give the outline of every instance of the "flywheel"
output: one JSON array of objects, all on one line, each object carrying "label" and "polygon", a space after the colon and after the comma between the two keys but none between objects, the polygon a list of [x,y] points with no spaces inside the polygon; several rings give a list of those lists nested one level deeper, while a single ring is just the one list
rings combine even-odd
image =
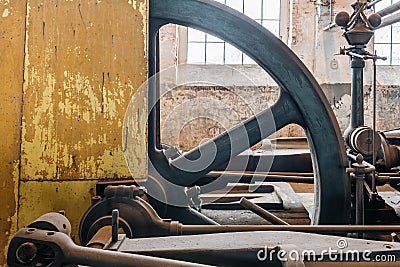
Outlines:
[{"label": "flywheel", "polygon": [[[172,160],[165,157],[160,148],[159,139],[159,125],[157,121],[159,109],[156,85],[150,85],[148,96],[149,105],[148,146],[150,160],[160,174],[169,181],[184,186],[191,184],[194,179],[202,176],[254,144],[287,125],[293,123],[301,125],[306,133],[311,152],[315,179],[313,224],[348,224],[350,211],[350,181],[346,173],[347,159],[344,142],[337,121],[325,96],[316,80],[299,58],[279,39],[259,24],[241,13],[215,1],[203,0],[150,0],[149,53],[149,78],[159,72],[159,60],[156,55],[158,50],[157,33],[162,26],[171,23],[190,27],[213,35],[231,44],[249,56],[271,76],[281,89],[280,99],[271,108],[260,113],[192,150]],[[209,151],[215,152],[214,160],[202,169],[190,161],[203,156],[207,158]],[[247,132],[249,146],[245,147],[234,143],[242,139],[243,129]],[[276,127],[269,127],[272,123]],[[271,119],[267,114],[272,114]]]}]

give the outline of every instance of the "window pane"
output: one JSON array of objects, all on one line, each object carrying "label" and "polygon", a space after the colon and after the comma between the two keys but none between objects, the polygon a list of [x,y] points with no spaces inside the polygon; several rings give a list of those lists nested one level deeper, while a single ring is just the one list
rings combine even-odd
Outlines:
[{"label": "window pane", "polygon": [[260,0],[244,0],[244,13],[251,18],[256,19],[260,19],[262,18],[261,9],[262,5],[262,1]]},{"label": "window pane", "polygon": [[188,43],[188,49],[187,62],[189,63],[204,64],[205,62],[205,44],[203,43]]},{"label": "window pane", "polygon": [[207,37],[207,42],[224,42],[224,41],[212,35],[208,34],[206,35]]},{"label": "window pane", "polygon": [[227,5],[241,12],[243,12],[243,0],[226,0],[226,5]]},{"label": "window pane", "polygon": [[263,19],[280,19],[280,1],[274,0],[264,0],[263,3]]},{"label": "window pane", "polygon": [[400,44],[393,44],[392,49],[392,65],[400,65]]},{"label": "window pane", "polygon": [[269,30],[278,37],[279,37],[279,21],[274,21],[264,20],[262,24],[263,24],[263,26]]},{"label": "window pane", "polygon": [[225,52],[225,64],[242,64],[242,52],[230,44],[226,43]]},{"label": "window pane", "polygon": [[384,27],[375,31],[375,35],[374,39],[375,43],[390,43],[391,41],[391,27]]},{"label": "window pane", "polygon": [[400,23],[396,23],[392,25],[392,42],[395,43],[400,43]]},{"label": "window pane", "polygon": [[243,64],[255,64],[257,63],[245,54],[243,54]]},{"label": "window pane", "polygon": [[377,64],[380,65],[390,65],[390,46],[392,45],[388,44],[375,44],[375,45],[374,49],[377,51],[377,55],[382,56],[384,56],[388,58],[386,61],[380,60],[377,61]]},{"label": "window pane", "polygon": [[188,28],[188,42],[205,42],[205,33],[201,31],[196,30],[191,28]]},{"label": "window pane", "polygon": [[224,53],[224,44],[222,43],[207,43],[206,46],[207,47],[206,54],[206,63],[209,64],[223,64],[224,62],[224,57],[223,59]]}]

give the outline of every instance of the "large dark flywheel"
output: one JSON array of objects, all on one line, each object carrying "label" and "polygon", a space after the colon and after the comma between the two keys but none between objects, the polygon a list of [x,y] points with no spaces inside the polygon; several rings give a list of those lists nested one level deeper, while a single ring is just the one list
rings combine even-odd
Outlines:
[{"label": "large dark flywheel", "polygon": [[[256,22],[237,11],[219,3],[207,0],[150,0],[149,53],[149,78],[158,72],[157,45],[157,33],[163,25],[170,23],[191,27],[213,35],[233,45],[249,56],[269,74],[281,88],[281,96],[277,103],[269,109],[260,113],[237,126],[218,136],[183,155],[171,161],[165,158],[160,148],[159,139],[158,103],[156,86],[150,86],[149,97],[150,114],[149,119],[149,155],[151,161],[159,173],[170,181],[180,185],[190,185],[192,179],[202,176],[249,147],[236,146],[234,142],[243,138],[243,132],[238,128],[246,129],[250,146],[254,144],[287,125],[293,123],[301,125],[305,130],[311,151],[315,178],[315,199],[313,224],[348,224],[350,211],[350,185],[348,176],[345,171],[347,160],[344,142],[337,121],[325,96],[316,80],[299,58],[282,42],[270,32]],[[190,160],[200,156],[207,157],[207,151],[211,151],[213,147],[216,154],[214,161],[202,170],[186,171],[191,169]],[[175,166],[186,166],[179,169]],[[272,118],[268,118],[268,114],[272,114]],[[276,127],[269,127],[274,123]]]}]

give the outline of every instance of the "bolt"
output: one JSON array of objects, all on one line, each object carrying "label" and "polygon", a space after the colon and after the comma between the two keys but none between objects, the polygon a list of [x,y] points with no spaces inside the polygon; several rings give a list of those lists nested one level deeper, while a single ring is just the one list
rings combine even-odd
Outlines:
[{"label": "bolt", "polygon": [[392,242],[400,242],[400,239],[397,234],[393,232],[392,234],[391,232]]},{"label": "bolt", "polygon": [[29,242],[25,242],[17,248],[16,252],[16,256],[17,260],[23,264],[26,264],[30,262],[36,257],[37,253],[37,248],[34,243]]}]

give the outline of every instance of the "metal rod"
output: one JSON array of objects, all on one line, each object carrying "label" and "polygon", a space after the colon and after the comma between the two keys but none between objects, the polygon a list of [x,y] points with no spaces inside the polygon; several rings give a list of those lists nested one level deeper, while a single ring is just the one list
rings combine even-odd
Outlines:
[{"label": "metal rod", "polygon": [[376,13],[378,14],[382,17],[384,17],[400,9],[400,2],[398,2],[394,4],[387,7],[383,9]]},{"label": "metal rod", "polygon": [[384,176],[381,175],[377,176],[377,177],[379,181],[390,182],[400,182],[400,178],[399,176],[395,177],[397,176]]},{"label": "metal rod", "polygon": [[113,211],[112,209],[112,242],[116,242],[118,241],[118,237],[119,221],[119,213],[118,209],[114,209]]},{"label": "metal rod", "polygon": [[253,212],[264,219],[275,225],[289,225],[288,223],[271,213],[257,205],[258,204],[253,203],[245,198],[243,197],[242,197],[239,203],[240,205],[249,210]]},{"label": "metal rod", "polygon": [[361,226],[349,225],[223,225],[219,226],[201,225],[182,225],[182,234],[186,235],[195,234],[221,233],[224,232],[236,232],[259,231],[290,231],[297,232],[320,233],[342,233],[365,232],[385,232],[389,233],[394,232],[400,232],[400,226],[394,225],[365,225]]},{"label": "metal rod", "polygon": [[103,250],[91,248],[81,247],[75,245],[71,245],[68,249],[68,257],[65,263],[69,263],[83,265],[101,267],[117,266],[122,267],[130,267],[135,266],[146,267],[144,266],[151,267],[161,266],[190,267],[209,266],[211,265],[206,265],[182,261],[135,254],[115,252],[113,251]]},{"label": "metal rod", "polygon": [[[355,209],[356,213],[355,217],[356,219],[356,225],[364,225],[364,177],[365,173],[360,175],[356,173],[355,175],[356,195],[356,205]],[[359,236],[360,239],[363,236]]]},{"label": "metal rod", "polygon": [[211,171],[210,174],[220,174],[218,175],[225,174],[243,174],[241,173],[250,174],[271,175],[287,176],[306,177],[314,177],[314,173],[310,172],[261,172],[247,171],[243,172],[239,171]]},{"label": "metal rod", "polygon": [[323,31],[326,31],[331,29],[337,26],[337,24],[335,23],[330,23],[329,25],[323,28]]},{"label": "metal rod", "polygon": [[370,2],[372,3],[367,4],[367,8],[370,8],[378,3],[382,1],[383,0],[376,0],[374,1]]},{"label": "metal rod", "polygon": [[[375,168],[373,165],[368,162],[365,161],[361,162],[369,168]],[[347,156],[352,159],[356,161],[356,156],[348,153],[347,152]]]},{"label": "metal rod", "polygon": [[396,13],[398,14],[391,15],[391,16],[384,19],[383,19],[382,23],[375,29],[383,28],[383,27],[391,25],[400,21],[400,13]]},{"label": "metal rod", "polygon": [[[376,157],[375,141],[376,123],[376,77],[377,73],[376,66],[376,59],[374,59],[373,62],[373,125],[372,130],[373,128],[372,143],[372,147],[373,151],[372,156],[372,165],[374,165],[375,167]],[[376,173],[375,169],[372,173],[371,186],[372,193],[375,194],[377,193],[376,184]],[[374,54],[376,55],[376,50]]]},{"label": "metal rod", "polygon": [[295,176],[283,175],[272,175],[268,174],[250,173],[246,172],[242,173],[228,172],[210,172],[209,174],[205,175],[205,177],[210,178],[215,178],[215,179],[221,176],[222,175],[226,177],[231,177],[235,178],[234,180],[240,179],[240,182],[249,183],[254,179],[258,181],[263,180],[263,181],[286,182],[302,183],[313,184],[314,182],[314,177]]}]

